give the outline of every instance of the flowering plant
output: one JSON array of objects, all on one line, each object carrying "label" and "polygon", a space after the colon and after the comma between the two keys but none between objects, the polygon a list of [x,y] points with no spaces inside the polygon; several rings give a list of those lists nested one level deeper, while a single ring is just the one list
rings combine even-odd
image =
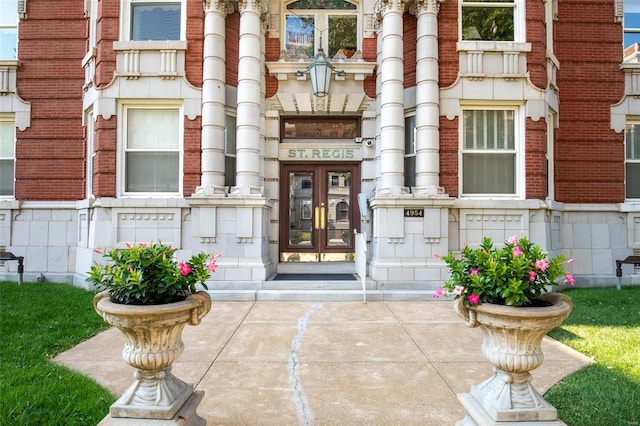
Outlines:
[{"label": "flowering plant", "polygon": [[450,268],[451,276],[443,285],[436,290],[434,297],[453,294],[456,298],[463,298],[463,302],[466,306],[484,303],[490,303],[514,306],[523,306],[532,305],[539,296],[549,290],[549,286],[557,285],[556,279],[565,274],[565,281],[574,286],[575,282],[572,274],[566,272],[563,264],[571,262],[575,259],[567,259],[563,254],[550,258],[536,245],[524,237],[518,238],[514,236],[507,240],[503,248],[494,247],[491,238],[484,238],[482,244],[476,249],[465,246],[459,259],[451,252],[442,258]]},{"label": "flowering plant", "polygon": [[135,305],[151,305],[169,303],[184,299],[188,293],[195,293],[198,282],[207,290],[205,282],[216,268],[216,259],[219,255],[214,256],[203,252],[192,256],[189,260],[177,262],[173,257],[177,249],[161,243],[152,244],[128,245],[126,249],[112,249],[103,255],[112,261],[105,264],[94,263],[89,270],[87,281],[99,288],[109,290],[113,302],[117,303]]}]

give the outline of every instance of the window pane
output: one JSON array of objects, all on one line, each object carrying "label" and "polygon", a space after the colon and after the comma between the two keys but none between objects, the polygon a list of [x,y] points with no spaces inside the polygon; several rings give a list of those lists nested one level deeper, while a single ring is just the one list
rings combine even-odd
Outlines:
[{"label": "window pane", "polygon": [[463,113],[464,126],[463,145],[463,149],[468,150],[515,150],[515,111],[511,110],[465,110]]},{"label": "window pane", "polygon": [[0,196],[9,196],[13,195],[14,175],[14,160],[12,159],[10,160],[0,160]]},{"label": "window pane", "polygon": [[627,125],[625,133],[626,157],[629,160],[640,160],[640,125]]},{"label": "window pane", "polygon": [[463,154],[463,194],[515,194],[515,172],[516,168],[515,159],[515,154]]},{"label": "window pane", "polygon": [[126,154],[126,181],[125,192],[178,192],[179,188],[179,155],[177,152],[173,153],[163,152],[130,152]]},{"label": "window pane", "polygon": [[626,197],[630,199],[633,198],[635,199],[640,198],[640,163],[626,163]]},{"label": "window pane", "polygon": [[416,176],[416,159],[415,155],[410,157],[406,157],[404,162],[405,168],[404,172],[405,174],[405,181],[404,183],[405,187],[411,187],[415,186]]},{"label": "window pane", "polygon": [[13,60],[17,59],[17,28],[2,28],[0,31],[0,60]]},{"label": "window pane", "polygon": [[[465,2],[462,9],[462,36],[463,40],[480,40],[503,41],[514,41],[514,14],[515,10],[513,7],[489,6],[485,6],[478,4],[484,2]],[[513,3],[510,1],[502,1],[502,3]],[[474,6],[467,5],[470,3],[474,3]]]},{"label": "window pane", "polygon": [[0,121],[0,157],[8,157],[13,158],[15,154],[15,125],[13,121]]},{"label": "window pane", "polygon": [[334,57],[341,48],[347,57],[351,58],[357,49],[357,17],[352,15],[330,15],[329,18],[328,41],[328,53],[329,57]]},{"label": "window pane", "polygon": [[225,154],[229,154],[234,155],[236,154],[236,117],[230,116],[226,116],[225,127]]},{"label": "window pane", "polygon": [[288,15],[286,18],[286,44],[285,49],[290,56],[299,56],[302,54],[310,58],[314,56],[314,38],[315,18],[310,15]]},{"label": "window pane", "polygon": [[352,10],[356,10],[356,5],[348,2],[344,0],[298,0],[287,5],[287,9],[292,10],[310,10],[315,9]]},{"label": "window pane", "polygon": [[132,6],[132,18],[131,40],[180,40],[180,3],[152,4],[134,4]]},{"label": "window pane", "polygon": [[283,120],[283,132],[284,138],[313,139],[352,139],[358,136],[358,119],[346,117],[344,118],[310,119],[303,118],[299,119],[294,118]]},{"label": "window pane", "polygon": [[141,109],[128,109],[127,138],[128,149],[179,149],[179,110],[175,109],[157,109],[153,110]]},{"label": "window pane", "polygon": [[405,118],[405,155],[415,154],[415,136],[416,116],[409,116]]}]

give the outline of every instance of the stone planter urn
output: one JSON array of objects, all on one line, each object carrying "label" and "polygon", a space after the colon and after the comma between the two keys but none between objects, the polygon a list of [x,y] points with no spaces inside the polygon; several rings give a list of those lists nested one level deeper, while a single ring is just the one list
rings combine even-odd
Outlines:
[{"label": "stone planter urn", "polygon": [[136,369],[134,375],[135,381],[111,407],[109,414],[99,425],[126,425],[141,424],[139,419],[145,419],[144,424],[157,424],[203,425],[207,423],[196,414],[196,408],[203,396],[203,392],[194,392],[192,384],[184,382],[171,373],[171,365],[183,352],[182,332],[186,324],[197,325],[211,308],[211,298],[207,292],[201,291],[188,295],[184,301],[157,305],[129,305],[113,303],[107,290],[95,295],[93,304],[96,311],[108,323],[119,329],[124,335],[126,340],[122,354],[125,361]]},{"label": "stone planter urn", "polygon": [[530,371],[541,365],[544,357],[541,347],[542,339],[549,331],[558,326],[569,316],[572,308],[572,301],[568,296],[558,293],[547,293],[539,298],[547,302],[550,306],[536,307],[515,307],[485,303],[469,307],[464,306],[461,299],[454,300],[454,307],[459,316],[464,319],[469,327],[480,327],[483,332],[482,352],[494,367],[494,374],[482,383],[472,386],[470,393],[459,395],[459,399],[467,412],[467,416],[456,424],[460,426],[483,425],[498,425],[502,422],[525,422],[530,425],[539,422],[545,425],[565,425],[557,417],[557,410],[544,399],[531,384],[532,377]]}]

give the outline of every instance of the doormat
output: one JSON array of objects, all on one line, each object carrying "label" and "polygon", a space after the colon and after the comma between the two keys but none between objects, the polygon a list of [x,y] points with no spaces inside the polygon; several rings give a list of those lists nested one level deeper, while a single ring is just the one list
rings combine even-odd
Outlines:
[{"label": "doormat", "polygon": [[354,274],[314,274],[292,273],[288,273],[286,274],[278,274],[272,279],[275,281],[355,281],[357,280]]}]

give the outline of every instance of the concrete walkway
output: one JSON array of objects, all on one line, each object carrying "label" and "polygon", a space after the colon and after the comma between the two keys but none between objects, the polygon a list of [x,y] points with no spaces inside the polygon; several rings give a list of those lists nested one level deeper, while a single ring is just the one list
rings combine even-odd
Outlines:
[{"label": "concrete walkway", "polygon": [[[211,425],[451,425],[466,415],[455,394],[469,392],[471,385],[482,381],[491,375],[491,367],[481,353],[482,331],[478,328],[469,330],[454,312],[451,301],[426,302],[371,302],[366,304],[351,302],[214,302],[211,311],[198,327],[186,326],[183,335],[185,351],[173,367],[173,374],[206,392],[197,412]],[[120,357],[124,339],[117,329],[112,328],[56,357],[55,361],[87,374],[118,396],[133,382],[133,370]],[[590,362],[587,357],[546,337],[542,344],[546,359],[542,366],[533,372],[535,388],[543,394],[560,379]]]}]

